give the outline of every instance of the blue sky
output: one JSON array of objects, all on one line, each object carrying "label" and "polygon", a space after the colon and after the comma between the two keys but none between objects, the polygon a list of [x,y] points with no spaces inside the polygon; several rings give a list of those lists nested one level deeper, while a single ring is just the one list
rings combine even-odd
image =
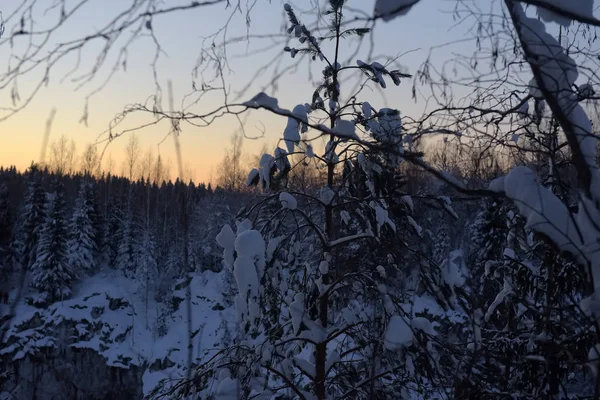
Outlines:
[{"label": "blue sky", "polygon": [[[126,71],[118,71],[103,90],[90,99],[88,127],[80,123],[85,97],[105,79],[116,57],[118,46],[109,54],[105,68],[101,69],[97,78],[76,92],[76,83],[66,81],[61,83],[60,78],[73,66],[76,59],[74,54],[57,64],[47,87],[42,89],[27,108],[0,125],[0,159],[3,164],[15,164],[22,169],[39,156],[46,118],[53,107],[58,108],[50,140],[63,134],[76,140],[79,152],[106,129],[110,120],[128,104],[142,102],[155,92],[151,64],[155,49],[150,36],[140,37],[130,48]],[[152,21],[153,29],[165,52],[158,61],[158,81],[165,90],[163,106],[167,108],[166,81],[173,81],[175,102],[179,106],[185,94],[191,91],[191,72],[202,48],[203,39],[223,26],[233,11],[220,5],[157,17]],[[374,33],[374,54],[389,57],[409,52],[397,61],[412,74],[426,58],[431,47],[463,38],[468,25],[452,28],[455,23],[451,14],[455,1],[426,0],[414,7],[409,14],[390,23],[378,23]],[[218,164],[231,134],[237,127],[237,121],[229,116],[206,128],[184,127],[182,138],[184,163],[194,172],[196,180],[208,180],[211,166]],[[269,42],[253,38],[228,47],[228,65],[224,79],[232,97],[250,81],[255,71],[281,52],[280,47],[263,54],[256,53]],[[55,40],[63,41],[95,32],[130,2],[118,0],[90,0],[70,22],[61,27]],[[245,14],[236,13],[229,24],[228,37],[279,33],[284,19],[282,0],[258,0],[250,15],[250,26],[246,32]],[[253,137],[264,132],[264,139],[245,141],[246,153],[256,153],[265,141],[272,148],[281,134],[285,121],[262,112],[255,112],[247,119],[246,134]],[[307,65],[303,64],[296,73],[283,77],[276,93],[282,107],[291,108],[297,103],[309,101],[314,88],[308,83]],[[411,98],[411,81],[406,81],[399,87],[388,87],[383,98],[378,91],[364,94],[375,107],[385,106],[400,109],[403,114],[419,115],[424,103],[414,103]],[[143,146],[155,148],[170,127],[166,123],[139,131]],[[200,114],[222,104],[222,94],[215,94],[207,97],[193,109]],[[82,52],[82,66],[92,67],[102,43],[98,41]],[[435,57],[441,60],[451,55],[451,51],[469,52],[469,46],[461,44],[435,50]],[[25,75],[18,83],[22,100],[39,75]],[[119,165],[126,139],[121,139],[110,145],[109,152]],[[251,97],[271,76],[267,74],[260,79],[255,80],[245,97]],[[353,0],[348,4],[371,12],[374,2],[370,0]],[[173,158],[173,141],[168,140],[159,148],[164,157]],[[5,69],[9,48],[5,44],[0,49],[0,61]],[[40,11],[37,16],[40,28],[52,21],[50,13],[44,17]],[[131,118],[129,126],[149,121],[149,114]],[[10,104],[10,90],[5,89],[0,95],[2,105]],[[308,8],[309,0],[290,2],[297,9]],[[309,23],[314,18],[298,12],[304,23]],[[284,66],[295,63],[285,54]],[[25,43],[22,37],[20,43],[14,43],[17,49]],[[312,72],[318,72],[322,66],[316,65]],[[2,9],[5,18],[11,11]],[[211,77],[210,69],[205,75],[206,80]],[[366,58],[366,51],[356,57]],[[483,0],[480,5],[492,3]],[[198,87],[203,79],[197,78]],[[378,61],[387,61],[381,56]]]}]

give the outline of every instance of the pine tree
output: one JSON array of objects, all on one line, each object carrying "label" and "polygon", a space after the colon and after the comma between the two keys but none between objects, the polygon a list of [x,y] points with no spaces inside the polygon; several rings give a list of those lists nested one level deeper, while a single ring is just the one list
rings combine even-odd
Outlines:
[{"label": "pine tree", "polygon": [[25,268],[29,269],[36,260],[36,255],[41,228],[45,220],[46,216],[45,204],[46,202],[46,194],[41,184],[40,177],[40,172],[33,165],[30,170],[29,183],[28,190],[26,195],[24,207],[21,218],[22,222],[15,245],[21,248],[16,250],[19,255],[19,262]]},{"label": "pine tree", "polygon": [[35,261],[31,267],[31,285],[44,294],[52,301],[70,296],[71,286],[76,278],[75,272],[70,268],[67,255],[67,243],[68,231],[65,215],[66,205],[64,195],[64,187],[60,181],[54,184],[54,191],[48,199],[48,212],[41,231]]},{"label": "pine tree", "polygon": [[70,230],[71,236],[68,245],[68,260],[70,269],[77,272],[90,271],[95,267],[95,262],[94,258],[96,250],[96,244],[93,220],[94,216],[94,211],[91,196],[91,188],[89,183],[84,182],[81,185],[70,225]]},{"label": "pine tree", "polygon": [[13,227],[13,219],[10,200],[7,186],[4,184],[0,184],[0,271],[7,271],[11,269],[10,242],[11,242]]}]

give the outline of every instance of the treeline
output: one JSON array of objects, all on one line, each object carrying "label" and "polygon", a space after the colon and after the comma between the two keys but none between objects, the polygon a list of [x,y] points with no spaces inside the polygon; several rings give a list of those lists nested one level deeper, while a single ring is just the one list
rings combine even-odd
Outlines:
[{"label": "treeline", "polygon": [[[51,142],[45,150],[44,161],[37,164],[42,168],[46,168],[50,172],[61,175],[68,175],[79,174],[99,177],[103,174],[119,175],[132,180],[147,180],[159,184],[170,179],[171,169],[171,160],[165,160],[160,154],[156,155],[151,148],[144,150],[136,134],[130,134],[119,166],[110,154],[104,155],[98,145],[88,144],[84,147],[83,152],[79,154],[74,140],[70,140],[64,135]],[[185,175],[191,179],[193,175],[190,168],[186,168]]]},{"label": "treeline", "polygon": [[69,295],[72,285],[83,275],[92,273],[105,266],[121,270],[128,276],[134,276],[147,284],[156,286],[154,291],[160,297],[174,280],[186,272],[203,268],[220,269],[220,252],[214,243],[214,238],[223,223],[227,222],[241,205],[245,195],[227,192],[220,188],[212,189],[210,185],[165,181],[159,185],[148,180],[129,181],[129,179],[108,174],[97,177],[87,174],[63,175],[33,165],[22,173],[13,168],[0,168],[0,260],[2,271],[7,276],[9,271],[26,271],[30,286],[40,291],[39,303],[47,303]]}]

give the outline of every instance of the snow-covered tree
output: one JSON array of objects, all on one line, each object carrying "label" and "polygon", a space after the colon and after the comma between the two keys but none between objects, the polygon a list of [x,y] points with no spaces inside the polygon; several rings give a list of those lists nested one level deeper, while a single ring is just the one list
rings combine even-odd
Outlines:
[{"label": "snow-covered tree", "polygon": [[41,184],[37,167],[31,166],[29,174],[29,184],[21,217],[21,226],[18,235],[16,246],[21,247],[16,250],[20,253],[20,264],[25,268],[31,268],[31,265],[35,262],[38,243],[41,228],[44,223],[46,215],[45,207],[46,199],[46,194]]},{"label": "snow-covered tree", "polygon": [[[380,265],[379,260],[390,259],[381,243],[384,238],[395,234],[397,225],[390,216],[391,205],[401,208],[400,218],[412,234],[421,235],[422,229],[411,215],[413,200],[394,183],[403,154],[410,155],[399,111],[385,108],[378,110],[354,97],[343,98],[341,74],[357,69],[363,76],[384,88],[388,80],[397,85],[408,75],[375,62],[356,61],[356,66],[341,66],[341,38],[369,33],[367,28],[349,28],[344,19],[345,1],[329,1],[330,37],[336,45],[331,55],[325,53],[320,40],[300,21],[290,5],[285,5],[291,32],[300,41],[300,48],[285,47],[289,55],[307,54],[323,63],[322,81],[314,92],[310,103],[300,103],[291,111],[280,108],[276,99],[262,93],[242,105],[249,108],[263,108],[288,118],[282,141],[286,148],[277,147],[272,154],[263,154],[257,167],[249,173],[247,184],[260,186],[267,194],[246,207],[235,227],[226,224],[216,238],[223,249],[224,263],[234,275],[238,291],[235,301],[241,331],[236,346],[225,349],[198,370],[191,382],[183,382],[179,394],[183,395],[192,388],[207,396],[214,384],[220,392],[234,392],[236,398],[270,397],[297,398],[387,398],[432,389],[437,378],[436,365],[440,351],[434,339],[436,333],[429,319],[411,314],[406,296],[388,286],[387,272],[397,267],[390,260]],[[325,184],[315,193],[296,192],[287,187],[291,164],[289,156],[295,152],[315,161],[326,175]],[[316,155],[311,143],[318,137],[328,139],[324,154]],[[359,265],[354,265],[351,254],[362,253]]]},{"label": "snow-covered tree", "polygon": [[117,264],[116,262],[123,232],[121,226],[124,220],[125,213],[123,210],[123,201],[119,196],[113,195],[107,203],[104,231],[104,257],[113,268],[117,268]]},{"label": "snow-covered tree", "polygon": [[119,223],[119,228],[116,236],[118,239],[117,246],[117,251],[115,263],[116,268],[124,272],[128,276],[133,276],[137,268],[138,255],[140,239],[140,215],[143,211],[136,206],[136,187],[130,186],[126,202],[126,208]]},{"label": "snow-covered tree", "polygon": [[10,244],[12,236],[13,226],[14,221],[12,213],[10,200],[7,186],[3,182],[0,186],[0,270],[5,271],[9,270],[11,267]]},{"label": "snow-covered tree", "polygon": [[79,194],[76,200],[70,227],[70,238],[68,244],[68,257],[69,267],[72,271],[85,272],[93,270],[95,266],[95,262],[94,258],[96,249],[96,245],[93,218],[94,211],[91,196],[91,188],[89,183],[83,182],[80,187]]},{"label": "snow-covered tree", "polygon": [[[488,39],[493,67],[486,73],[480,72],[481,59],[468,54],[458,61],[474,60],[470,70],[474,79],[466,78],[464,87],[475,87],[477,95],[458,105],[447,91],[441,98],[439,114],[431,119],[457,130],[476,132],[474,139],[486,146],[503,149],[511,156],[512,166],[519,165],[491,183],[490,190],[512,200],[515,208],[492,211],[495,227],[506,226],[491,232],[483,241],[482,258],[473,265],[481,274],[470,277],[474,308],[471,312],[474,361],[466,372],[458,369],[461,379],[469,380],[486,393],[502,393],[519,398],[555,398],[567,396],[567,388],[580,374],[590,358],[594,373],[597,369],[598,328],[595,320],[598,314],[597,294],[599,263],[597,242],[600,217],[598,185],[600,176],[595,153],[598,137],[592,128],[582,102],[593,102],[595,73],[587,70],[595,37],[582,41],[580,33],[588,29],[582,25],[575,30],[568,28],[574,20],[599,26],[592,14],[593,2],[541,1],[532,2],[505,0],[501,6],[503,13],[489,16],[491,35],[484,38],[479,31],[473,39],[479,44]],[[442,176],[452,186],[470,192],[462,183]],[[443,90],[453,84],[452,79],[442,73]],[[387,20],[409,11],[406,7],[399,13],[392,12],[383,18]],[[545,26],[547,21],[558,22],[558,27]],[[487,86],[488,72],[495,76]],[[594,397],[600,394],[599,379]],[[523,3],[536,5],[527,10]],[[483,132],[474,126],[485,127]]]},{"label": "snow-covered tree", "polygon": [[140,288],[144,291],[146,314],[146,324],[148,324],[148,306],[150,297],[156,290],[159,283],[158,281],[159,277],[155,253],[155,244],[149,227],[143,230],[143,237],[142,237],[138,254],[136,277],[141,283]]},{"label": "snow-covered tree", "polygon": [[124,219],[121,223],[118,236],[120,239],[118,246],[115,264],[116,268],[124,272],[126,275],[131,276],[136,269],[137,255],[137,244],[136,229],[134,217],[131,212],[125,214]]},{"label": "snow-covered tree", "polygon": [[36,260],[31,266],[31,286],[38,290],[51,301],[68,297],[71,292],[71,286],[76,278],[76,273],[71,269],[67,255],[67,244],[68,232],[66,216],[66,205],[64,195],[64,187],[59,180],[54,186],[54,191],[48,197],[47,215],[42,227],[36,253]]}]

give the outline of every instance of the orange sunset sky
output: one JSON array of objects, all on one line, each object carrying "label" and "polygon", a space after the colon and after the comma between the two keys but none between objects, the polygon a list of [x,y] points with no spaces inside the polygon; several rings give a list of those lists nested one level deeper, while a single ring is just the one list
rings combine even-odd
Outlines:
[{"label": "orange sunset sky", "polygon": [[[116,44],[94,80],[77,90],[77,82],[61,79],[75,65],[77,58],[75,52],[53,65],[47,87],[42,87],[25,108],[0,123],[0,165],[13,165],[23,170],[33,161],[39,161],[46,121],[52,109],[57,108],[49,142],[63,135],[76,141],[78,155],[86,145],[105,138],[109,122],[128,104],[142,102],[155,93],[154,79],[151,65],[155,49],[150,35],[144,35],[129,47],[126,71],[119,69],[103,89],[90,98],[88,126],[79,122],[84,110],[85,99],[107,78],[116,59],[121,42]],[[202,38],[222,28],[232,11],[219,5],[157,17],[153,21],[153,30],[164,51],[157,64],[158,81],[164,90],[163,108],[168,109],[167,81],[173,81],[175,106],[178,110],[185,95],[192,90],[192,70],[202,47]],[[375,30],[375,55],[390,56],[412,51],[398,60],[412,74],[426,58],[431,46],[461,38],[466,28],[451,29],[454,23],[449,11],[453,8],[442,0],[421,1],[408,16],[389,24],[379,23]],[[181,138],[183,162],[197,182],[209,180],[229,143],[229,138],[240,124],[230,115],[205,128],[197,128],[184,124]],[[241,100],[249,99],[269,81],[273,71],[256,80],[252,80],[253,73],[279,54],[285,58],[283,66],[295,63],[278,47],[263,53],[257,51],[270,42],[253,39],[229,47],[225,81],[232,99],[250,80],[251,86]],[[94,33],[131,2],[118,0],[92,0],[79,10],[77,16],[60,28],[47,46]],[[244,141],[244,153],[255,155],[265,142],[273,148],[281,136],[286,120],[262,112],[252,112],[246,123],[246,135],[253,136],[264,134],[263,138]],[[258,0],[256,7],[251,11],[249,34],[279,33],[284,20],[283,1]],[[276,94],[282,107],[291,109],[295,104],[309,101],[314,87],[308,82],[307,65],[302,65],[296,73],[283,78]],[[411,80],[398,87],[389,87],[383,95],[378,91],[366,92],[367,99],[376,107],[384,106],[397,108],[404,114],[420,114],[423,104],[415,104],[411,97]],[[145,151],[151,148],[157,154],[158,144],[169,130],[170,124],[166,122],[140,130],[137,134]],[[5,35],[0,50],[0,74],[6,74],[8,66],[15,62],[11,56],[26,48],[28,38],[18,37],[12,50]],[[38,69],[24,75],[16,82],[21,102],[16,103],[17,108],[25,102],[42,75]],[[96,41],[86,46],[81,56],[80,74],[87,72],[94,64],[103,43]],[[110,155],[116,164],[115,172],[119,173],[127,137],[114,140],[107,149],[105,159]],[[200,114],[221,106],[224,98],[220,92],[205,97],[193,110]],[[245,14],[235,13],[227,35],[233,37],[246,35]],[[13,108],[10,86],[0,89],[0,117],[5,118],[11,113],[5,109]],[[173,140],[169,138],[160,147],[161,156],[172,160],[171,174],[176,174]],[[153,117],[147,113],[132,116],[126,124],[115,131],[153,121]],[[5,20],[20,1],[0,3],[0,10]],[[50,13],[45,16],[40,12],[36,21],[40,30],[56,19]],[[351,4],[372,11],[373,0],[354,0]],[[290,2],[301,11],[309,2]],[[6,21],[7,33],[17,21]],[[214,75],[209,69],[205,74],[206,81]],[[442,58],[446,50],[442,49],[436,54]],[[357,58],[367,58],[366,52],[361,52]],[[313,72],[322,70],[322,66],[316,66]],[[196,80],[198,87],[202,80],[199,76]]]}]

